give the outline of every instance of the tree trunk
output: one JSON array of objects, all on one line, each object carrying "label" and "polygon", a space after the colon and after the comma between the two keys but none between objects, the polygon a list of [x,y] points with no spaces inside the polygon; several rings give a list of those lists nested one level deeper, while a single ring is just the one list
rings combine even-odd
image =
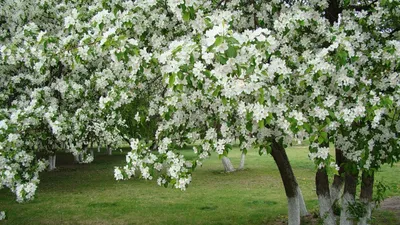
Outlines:
[{"label": "tree trunk", "polygon": [[316,193],[318,197],[319,207],[320,217],[323,221],[323,224],[328,225],[334,225],[336,224],[335,219],[335,217],[333,213],[332,204],[330,196],[329,186],[329,182],[327,173],[326,168],[322,168],[317,171],[315,180],[316,186]]},{"label": "tree trunk", "polygon": [[112,150],[110,145],[107,145],[107,149],[108,155],[112,155]]},{"label": "tree trunk", "polygon": [[53,157],[52,161],[53,167],[53,169],[56,169],[56,154],[54,154]]},{"label": "tree trunk", "polygon": [[343,187],[344,181],[344,168],[343,164],[345,159],[341,150],[336,148],[335,151],[336,164],[340,167],[339,168],[338,175],[334,175],[334,179],[330,189],[330,193],[332,204],[333,204],[340,198],[340,194]]},{"label": "tree trunk", "polygon": [[224,156],[223,158],[222,156],[222,163],[224,167],[226,173],[227,172],[234,172],[235,170],[229,158]]},{"label": "tree trunk", "polygon": [[338,0],[329,0],[328,3],[329,3],[328,7],[325,11],[325,16],[329,21],[332,26],[335,22],[338,22],[339,15],[342,11],[342,9],[340,6],[340,1]]},{"label": "tree trunk", "polygon": [[299,186],[298,185],[297,190],[299,202],[300,212],[300,216],[304,216],[309,215],[309,214],[306,207],[305,202],[303,197],[302,192]]},{"label": "tree trunk", "polygon": [[51,155],[49,155],[49,161],[48,159],[49,163],[48,170],[50,171],[54,170],[53,165],[53,156]]},{"label": "tree trunk", "polygon": [[286,154],[285,150],[282,145],[281,145],[274,140],[272,142],[272,149],[271,154],[273,157],[279,170],[284,186],[288,202],[288,225],[300,225],[300,205],[299,200],[298,185],[288,158]]},{"label": "tree trunk", "polygon": [[83,162],[83,152],[80,152],[78,156],[78,161],[79,163]]},{"label": "tree trunk", "polygon": [[80,153],[76,154],[78,155],[74,155],[74,161],[75,163],[79,163],[80,161],[79,162],[79,157]]},{"label": "tree trunk", "polygon": [[90,153],[94,160],[94,151],[95,150],[91,149]]},{"label": "tree trunk", "polygon": [[342,199],[342,207],[340,217],[340,225],[353,225],[354,221],[351,214],[349,212],[349,205],[354,204],[358,177],[358,172],[346,171],[345,176],[344,193]]},{"label": "tree trunk", "polygon": [[361,190],[360,197],[360,201],[365,204],[366,209],[366,213],[360,220],[358,224],[359,225],[365,225],[369,224],[369,219],[370,221],[372,209],[374,206],[372,199],[373,195],[374,177],[374,172],[372,171],[363,171],[362,176]]},{"label": "tree trunk", "polygon": [[97,148],[98,152],[100,152],[101,146],[100,141],[98,141],[97,144]]},{"label": "tree trunk", "polygon": [[245,161],[246,154],[244,153],[242,153],[241,156],[240,164],[238,170],[243,170],[244,169]]}]

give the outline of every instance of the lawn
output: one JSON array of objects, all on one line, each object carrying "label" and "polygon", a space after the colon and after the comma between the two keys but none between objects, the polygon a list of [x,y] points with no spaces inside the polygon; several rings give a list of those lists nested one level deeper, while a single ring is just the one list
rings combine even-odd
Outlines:
[{"label": "lawn", "polygon": [[[57,160],[58,170],[41,174],[41,180],[35,201],[21,204],[16,203],[13,194],[4,189],[0,191],[0,210],[6,210],[8,217],[8,221],[0,221],[0,224],[132,224],[270,224],[277,220],[286,218],[287,206],[283,186],[276,166],[271,156],[259,156],[256,151],[249,151],[246,160],[245,170],[227,174],[222,172],[223,168],[219,159],[215,156],[205,161],[202,167],[198,168],[193,175],[193,182],[186,191],[160,187],[156,185],[156,181],[147,181],[136,179],[125,181],[116,181],[113,177],[113,167],[119,165],[124,165],[125,152],[116,152],[113,156],[109,156],[102,152],[97,154],[94,163],[87,165],[79,165],[73,164],[73,156],[66,154],[59,154]],[[308,207],[311,212],[317,212],[317,200],[314,184],[314,164],[308,160],[306,147],[296,146],[287,150],[290,159]],[[400,195],[400,187],[399,182],[400,164],[390,167],[384,167],[376,176],[376,180],[381,180],[391,188],[386,195],[393,196]],[[230,155],[232,161],[235,166],[239,166],[240,151],[233,151]],[[389,211],[384,214],[380,213],[376,215],[378,222],[383,214],[386,218],[394,216]],[[193,152],[182,150],[184,154],[190,157]]]}]

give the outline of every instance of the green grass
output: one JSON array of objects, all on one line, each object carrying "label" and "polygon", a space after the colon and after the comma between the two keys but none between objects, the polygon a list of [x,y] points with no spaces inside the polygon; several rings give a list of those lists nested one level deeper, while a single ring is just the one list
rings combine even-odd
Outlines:
[{"label": "green grass", "polygon": [[[99,153],[92,164],[86,165],[74,165],[72,155],[59,154],[57,160],[58,171],[47,172],[41,173],[41,181],[35,200],[21,204],[16,203],[13,194],[4,189],[0,191],[0,210],[7,210],[8,220],[0,222],[0,224],[151,224],[271,224],[279,218],[285,218],[287,213],[287,204],[281,179],[272,157],[268,156],[258,156],[257,151],[249,151],[246,160],[245,170],[227,174],[222,172],[223,168],[219,159],[215,156],[205,161],[203,165],[194,172],[192,183],[187,190],[183,192],[179,190],[157,186],[155,181],[147,181],[136,179],[125,181],[115,181],[113,177],[113,166],[123,165],[125,160],[125,153],[117,153],[112,156],[108,156],[103,153]],[[309,210],[316,210],[318,204],[314,184],[314,164],[308,160],[306,147],[293,147],[287,151]],[[400,195],[400,188],[397,174],[400,174],[400,165],[396,164],[393,168],[385,167],[377,175],[377,180],[383,180],[390,188],[388,195]],[[238,166],[240,158],[240,151],[233,151],[230,155],[233,165]],[[189,156],[194,153],[182,150],[183,153]],[[381,221],[379,214],[375,221]],[[394,219],[393,225],[399,220]]]}]

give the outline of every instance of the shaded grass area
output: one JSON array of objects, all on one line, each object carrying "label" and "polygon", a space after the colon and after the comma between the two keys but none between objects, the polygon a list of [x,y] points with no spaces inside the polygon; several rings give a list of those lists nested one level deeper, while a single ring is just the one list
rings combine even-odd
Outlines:
[{"label": "shaded grass area", "polygon": [[[6,210],[8,217],[8,221],[0,221],[0,224],[271,224],[280,219],[285,220],[287,212],[286,198],[280,176],[272,157],[268,156],[259,156],[256,151],[249,151],[246,158],[246,165],[244,170],[233,173],[223,173],[223,167],[217,156],[213,156],[194,172],[192,183],[187,190],[183,192],[179,190],[157,186],[155,181],[147,181],[136,179],[125,181],[115,181],[113,177],[113,167],[124,165],[126,148],[123,152],[117,152],[113,156],[109,156],[104,153],[97,153],[94,163],[87,165],[74,165],[72,155],[64,154],[58,154],[57,163],[58,170],[41,174],[41,180],[35,201],[20,204],[16,203],[13,194],[6,190],[0,190],[0,210]],[[314,164],[308,160],[306,148],[297,146],[288,149],[288,154],[309,209],[316,211],[318,205],[314,184]],[[400,164],[393,167],[385,167],[377,175],[377,180],[383,180],[390,188],[388,195],[400,195],[400,187],[399,182]],[[235,166],[239,166],[240,156],[240,151],[231,151],[230,158]],[[182,150],[181,152],[189,157],[194,156],[191,150]],[[397,224],[398,220],[394,217],[392,222],[384,224]],[[387,211],[383,218],[389,218],[391,213]],[[379,214],[375,219],[378,225],[381,218]]]}]

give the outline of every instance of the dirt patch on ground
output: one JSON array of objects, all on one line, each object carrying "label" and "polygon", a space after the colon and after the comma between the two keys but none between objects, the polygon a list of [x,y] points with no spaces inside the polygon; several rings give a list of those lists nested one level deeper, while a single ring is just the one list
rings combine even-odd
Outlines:
[{"label": "dirt patch on ground", "polygon": [[[392,212],[395,216],[394,220],[386,221],[385,218],[381,218],[377,221],[372,222],[372,224],[380,224],[384,223],[387,225],[400,225],[400,196],[395,196],[397,197],[391,197],[386,199],[382,202],[381,203],[379,208],[373,213],[373,217],[380,212],[388,211]],[[303,218],[302,219],[301,224],[304,225],[315,225],[320,224],[317,211],[311,213],[307,216]],[[280,225],[287,224],[287,217],[283,218],[279,218],[272,222],[270,221],[265,224],[277,225]],[[336,218],[339,219],[339,217]]]},{"label": "dirt patch on ground", "polygon": [[387,210],[396,211],[400,212],[400,196],[395,196],[397,197],[392,197],[384,200],[381,204],[380,208],[384,210]]},{"label": "dirt patch on ground", "polygon": [[395,196],[397,197],[392,197],[384,200],[381,204],[379,210],[386,210],[394,212],[399,220],[400,220],[400,196]]}]

